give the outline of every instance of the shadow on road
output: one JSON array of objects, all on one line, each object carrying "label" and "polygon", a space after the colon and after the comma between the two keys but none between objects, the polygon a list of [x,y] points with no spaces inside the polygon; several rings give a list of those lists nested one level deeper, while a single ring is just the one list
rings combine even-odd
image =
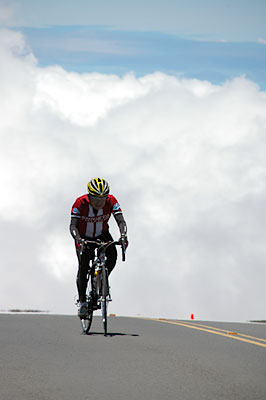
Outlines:
[{"label": "shadow on road", "polygon": [[[139,336],[138,334],[134,334],[118,333],[119,332],[111,333],[111,332],[107,334],[107,337],[120,336],[138,337]],[[104,336],[104,333],[102,332],[89,332],[85,335],[88,336],[100,336],[98,335]]]}]

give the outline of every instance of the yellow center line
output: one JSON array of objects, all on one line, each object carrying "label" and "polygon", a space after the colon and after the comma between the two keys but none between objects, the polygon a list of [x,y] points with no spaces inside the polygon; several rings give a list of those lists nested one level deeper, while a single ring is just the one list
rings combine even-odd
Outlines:
[{"label": "yellow center line", "polygon": [[208,328],[210,328],[214,330],[217,330],[222,332],[226,332],[228,335],[232,334],[236,334],[236,335],[248,338],[253,339],[264,342],[266,342],[266,339],[259,338],[255,337],[240,333],[236,332],[234,332],[226,330],[219,328],[214,327],[206,325],[199,324],[195,323],[195,325],[194,323],[190,325],[192,326],[194,325],[198,326]]},{"label": "yellow center line", "polygon": [[[219,333],[217,330],[218,328],[207,327],[207,326],[198,324],[198,326],[183,322],[179,321],[173,321],[161,318],[141,318],[144,319],[156,321],[157,321],[169,324],[177,325],[187,327],[193,329],[202,331],[222,336],[228,338],[236,340],[253,344],[266,348],[266,344],[258,342],[257,340],[264,340],[265,339],[261,339],[250,336],[246,336],[256,340],[252,340],[246,339],[242,337],[239,337],[240,334],[234,332],[226,331],[221,329]],[[228,333],[223,333],[223,332],[227,332]]]}]

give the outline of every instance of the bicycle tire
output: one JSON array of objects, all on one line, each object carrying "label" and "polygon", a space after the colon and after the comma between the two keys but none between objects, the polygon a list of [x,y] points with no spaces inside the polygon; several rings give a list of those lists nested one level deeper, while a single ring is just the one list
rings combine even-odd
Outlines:
[{"label": "bicycle tire", "polygon": [[102,281],[102,318],[104,330],[104,336],[107,336],[107,300],[106,300],[108,293],[108,283],[107,272],[105,266],[102,269],[102,275],[101,273]]}]

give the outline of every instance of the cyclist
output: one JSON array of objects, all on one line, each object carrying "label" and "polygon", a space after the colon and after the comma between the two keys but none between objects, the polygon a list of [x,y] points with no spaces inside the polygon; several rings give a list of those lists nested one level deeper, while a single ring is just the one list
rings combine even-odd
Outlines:
[{"label": "cyclist", "polygon": [[[86,246],[80,257],[80,247],[84,239],[93,240],[99,239],[105,241],[112,241],[113,239],[109,231],[108,221],[112,213],[119,227],[121,237],[120,240],[124,240],[127,248],[128,243],[127,238],[127,226],[123,216],[121,208],[115,197],[109,193],[110,189],[109,185],[106,180],[99,178],[94,178],[87,184],[88,193],[77,198],[72,207],[71,213],[70,232],[75,241],[75,245],[79,264],[78,272],[76,281],[79,297],[80,307],[78,311],[79,318],[83,318],[87,316],[88,305],[86,301],[87,276],[89,265],[89,260],[93,259],[94,253],[95,245]],[[106,251],[106,264],[108,271],[109,275],[115,266],[117,258],[117,251],[115,245],[110,245]]]}]

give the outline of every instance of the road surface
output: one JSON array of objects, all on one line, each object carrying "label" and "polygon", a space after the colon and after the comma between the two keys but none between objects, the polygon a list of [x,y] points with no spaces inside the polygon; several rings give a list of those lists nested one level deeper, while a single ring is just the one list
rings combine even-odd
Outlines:
[{"label": "road surface", "polygon": [[108,318],[110,336],[104,337],[100,317],[93,318],[92,335],[82,335],[78,318],[74,316],[0,314],[0,400],[145,400],[266,400],[266,324],[239,324],[215,322],[150,320],[133,318],[117,317]]}]

